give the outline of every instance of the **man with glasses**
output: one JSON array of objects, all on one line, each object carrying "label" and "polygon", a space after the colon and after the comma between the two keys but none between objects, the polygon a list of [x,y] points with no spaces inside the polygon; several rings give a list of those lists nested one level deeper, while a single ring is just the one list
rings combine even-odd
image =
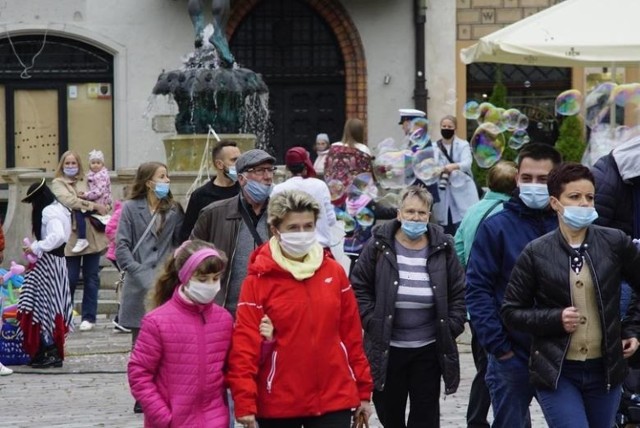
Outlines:
[{"label": "man with glasses", "polygon": [[229,261],[221,282],[221,289],[216,298],[216,302],[226,308],[235,317],[237,303],[241,286],[247,274],[247,268],[251,252],[269,238],[266,209],[272,188],[275,158],[263,150],[253,149],[241,154],[236,163],[236,169],[241,190],[237,196],[229,199],[215,202],[202,209],[190,237],[192,239],[199,239],[212,243],[227,254]]}]

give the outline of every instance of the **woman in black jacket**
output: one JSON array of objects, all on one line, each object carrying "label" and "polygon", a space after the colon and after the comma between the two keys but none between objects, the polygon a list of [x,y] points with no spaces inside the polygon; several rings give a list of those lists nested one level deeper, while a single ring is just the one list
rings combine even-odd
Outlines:
[{"label": "woman in black jacket", "polygon": [[629,358],[638,348],[639,326],[631,321],[637,320],[638,306],[634,305],[624,322],[620,323],[620,282],[623,277],[636,291],[640,291],[640,252],[629,237],[619,230],[590,225],[598,216],[594,208],[594,179],[589,169],[579,164],[567,163],[559,166],[549,174],[548,181],[551,208],[558,213],[559,229],[529,243],[515,264],[506,292],[502,312],[504,324],[514,329],[529,333],[533,336],[529,365],[531,380],[537,390],[537,396],[549,427],[574,427],[607,428],[612,427],[621,396],[621,385],[627,369],[625,358]]},{"label": "woman in black jacket", "polygon": [[[363,326],[365,331],[364,340],[365,351],[369,360],[375,385],[373,399],[379,419],[385,427],[438,427],[440,383],[444,378],[446,395],[454,393],[459,385],[459,359],[455,338],[463,332],[465,319],[464,294],[464,273],[455,253],[451,237],[444,234],[440,226],[428,223],[433,198],[424,187],[410,186],[402,194],[396,220],[391,221],[374,230],[373,236],[365,245],[351,275],[351,280],[358,302]],[[405,410],[408,394],[411,398],[409,418],[405,426]]]}]

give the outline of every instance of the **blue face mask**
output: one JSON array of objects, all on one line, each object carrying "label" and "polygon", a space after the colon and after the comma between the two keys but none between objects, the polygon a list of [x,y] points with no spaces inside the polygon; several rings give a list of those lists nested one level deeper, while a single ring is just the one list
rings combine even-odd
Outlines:
[{"label": "blue face mask", "polygon": [[426,233],[428,228],[428,223],[424,222],[406,221],[403,220],[401,223],[402,224],[401,229],[410,240],[416,240]]},{"label": "blue face mask", "polygon": [[167,197],[169,193],[170,188],[170,184],[168,183],[164,183],[156,182],[155,184],[154,191],[155,195],[160,199],[163,199]]},{"label": "blue face mask", "polygon": [[519,197],[526,206],[532,209],[544,209],[549,203],[549,198],[548,189],[546,184],[524,183],[519,183]]},{"label": "blue face mask", "polygon": [[562,219],[567,226],[572,229],[577,230],[585,228],[594,222],[598,218],[598,214],[594,207],[564,206],[563,205],[564,211],[562,215]]},{"label": "blue face mask", "polygon": [[273,186],[272,184],[268,185],[252,180],[248,179],[247,183],[244,187],[244,190],[249,198],[256,203],[261,203],[265,201],[269,197],[272,190]]},{"label": "blue face mask", "polygon": [[79,168],[77,167],[64,167],[63,170],[64,174],[69,177],[73,177],[77,175],[79,171]]},{"label": "blue face mask", "polygon": [[225,174],[228,178],[234,182],[236,182],[238,179],[237,171],[235,166],[230,166],[225,170]]}]

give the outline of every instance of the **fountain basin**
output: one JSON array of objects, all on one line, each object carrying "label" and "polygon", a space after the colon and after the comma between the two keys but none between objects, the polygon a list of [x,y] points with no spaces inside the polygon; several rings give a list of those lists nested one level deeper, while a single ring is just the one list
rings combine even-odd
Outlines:
[{"label": "fountain basin", "polygon": [[[209,153],[204,153],[208,134],[181,134],[163,138],[163,142],[165,149],[167,167],[170,173],[174,172],[199,171],[203,155],[206,155],[208,160],[210,160],[211,150],[216,143],[215,138],[210,137]],[[230,140],[236,142],[242,153],[255,147],[257,136],[253,134],[217,134],[223,140]]]}]

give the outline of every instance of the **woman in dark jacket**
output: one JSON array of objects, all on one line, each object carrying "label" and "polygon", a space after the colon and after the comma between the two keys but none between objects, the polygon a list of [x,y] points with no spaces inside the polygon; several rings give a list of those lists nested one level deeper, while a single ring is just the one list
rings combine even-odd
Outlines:
[{"label": "woman in dark jacket", "polygon": [[[383,425],[387,427],[439,427],[439,408],[440,380],[444,379],[446,394],[455,393],[459,383],[459,359],[455,338],[463,332],[465,319],[464,294],[464,273],[455,253],[451,237],[444,234],[440,226],[428,224],[433,198],[424,187],[410,186],[402,194],[397,219],[386,223],[374,231],[374,235],[366,244],[352,272],[351,279],[359,306],[363,326],[365,350],[370,363],[375,385],[373,398],[377,413]],[[405,410],[408,395],[412,396],[409,418],[405,423]]]},{"label": "woman in dark jacket", "polygon": [[636,291],[640,291],[640,252],[629,237],[619,230],[590,225],[598,217],[594,207],[594,179],[589,169],[579,164],[567,163],[559,166],[549,174],[548,181],[551,208],[558,213],[559,229],[531,242],[523,251],[514,268],[506,291],[502,312],[505,325],[533,335],[529,364],[531,380],[537,390],[537,396],[549,427],[576,427],[611,428],[620,401],[621,387],[627,368],[624,358],[629,358],[638,348],[638,328],[629,321],[637,318],[638,306],[631,307],[629,316],[621,324],[619,308],[621,279],[625,278]]}]

